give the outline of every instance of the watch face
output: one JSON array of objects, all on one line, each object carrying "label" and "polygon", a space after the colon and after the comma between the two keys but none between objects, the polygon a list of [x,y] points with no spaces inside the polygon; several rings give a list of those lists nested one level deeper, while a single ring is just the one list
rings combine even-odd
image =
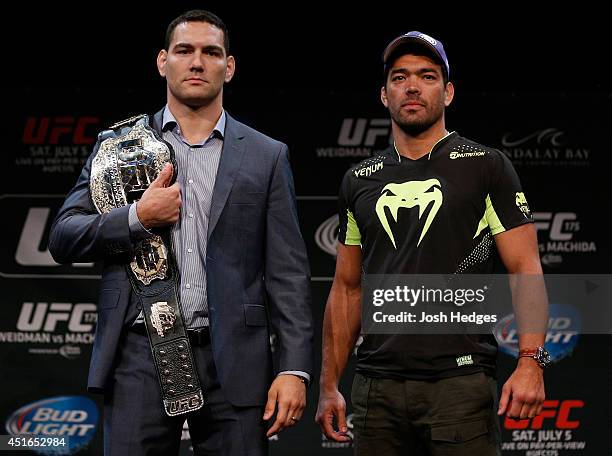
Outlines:
[{"label": "watch face", "polygon": [[551,362],[551,357],[549,353],[545,348],[539,346],[538,351],[537,358],[536,358],[541,364],[545,365]]}]

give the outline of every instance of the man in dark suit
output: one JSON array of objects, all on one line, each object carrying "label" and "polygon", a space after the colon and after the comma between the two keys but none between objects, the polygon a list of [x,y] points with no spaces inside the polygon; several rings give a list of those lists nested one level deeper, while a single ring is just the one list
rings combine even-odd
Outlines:
[{"label": "man in dark suit", "polygon": [[[168,27],[165,46],[157,57],[158,70],[167,82],[167,105],[153,117],[150,125],[175,151],[177,170],[168,164],[137,202],[99,215],[93,206],[89,188],[92,159],[100,145],[98,141],[74,188],[70,192],[52,227],[49,248],[57,262],[103,261],[104,265],[98,310],[98,320],[88,382],[88,389],[105,393],[105,453],[114,455],[177,454],[185,415],[170,418],[164,411],[155,368],[142,319],[142,306],[131,286],[125,265],[131,261],[136,243],[161,227],[171,230],[173,251],[180,274],[178,296],[205,395],[205,406],[187,416],[195,454],[260,455],[267,452],[267,438],[298,422],[305,406],[306,386],[312,373],[312,318],[310,308],[309,272],[304,242],[300,234],[287,146],[235,121],[222,107],[223,84],[232,80],[236,62],[230,54],[227,28],[217,16],[199,9],[179,16]],[[278,365],[273,367],[268,326],[277,334]],[[266,422],[277,415],[270,427]],[[177,181],[170,186],[174,173]]]}]

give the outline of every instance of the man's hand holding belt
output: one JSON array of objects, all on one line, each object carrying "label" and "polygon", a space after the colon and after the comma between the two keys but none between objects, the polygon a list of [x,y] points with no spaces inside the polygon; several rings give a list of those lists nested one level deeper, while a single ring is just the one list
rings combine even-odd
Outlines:
[{"label": "man's hand holding belt", "polygon": [[149,186],[137,203],[136,208],[138,218],[145,229],[172,225],[178,221],[180,213],[181,201],[181,191],[178,181],[172,185],[168,186],[172,179],[173,173],[173,164],[167,163],[154,181]]}]

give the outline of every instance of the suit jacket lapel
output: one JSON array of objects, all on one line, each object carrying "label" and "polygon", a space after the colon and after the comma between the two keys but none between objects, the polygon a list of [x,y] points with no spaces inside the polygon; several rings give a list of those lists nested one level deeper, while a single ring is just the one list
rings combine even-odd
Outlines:
[{"label": "suit jacket lapel", "polygon": [[162,128],[163,116],[164,108],[163,108],[157,112],[153,117],[149,119],[149,125],[161,136],[162,132]]},{"label": "suit jacket lapel", "polygon": [[226,112],[226,123],[223,147],[220,160],[213,191],[208,231],[208,237],[209,239],[218,221],[227,200],[243,158],[245,148],[244,135],[240,130],[239,123],[235,120]]}]

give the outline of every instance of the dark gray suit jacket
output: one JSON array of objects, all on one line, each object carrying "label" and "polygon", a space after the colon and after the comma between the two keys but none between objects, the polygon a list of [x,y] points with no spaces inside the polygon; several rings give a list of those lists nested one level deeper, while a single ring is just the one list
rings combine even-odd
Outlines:
[{"label": "dark gray suit jacket", "polygon": [[[312,374],[312,350],[313,326],[310,305],[310,275],[305,246],[299,228],[292,175],[286,145],[261,134],[227,115],[224,143],[213,193],[210,215],[206,264],[210,327],[214,360],[222,388],[227,399],[237,407],[265,404],[269,386],[274,375],[269,340],[269,325],[277,335],[278,359],[277,371],[298,370]],[[98,320],[88,380],[89,390],[103,390],[111,385],[120,335],[139,313],[140,304],[132,290],[124,265],[132,258],[134,245],[130,237],[127,205],[102,215],[97,213],[91,201],[89,182],[91,163],[99,144],[97,143],[76,184],[68,195],[51,228],[49,250],[58,263],[104,261],[98,308]],[[152,118],[151,126],[161,135],[162,110]]]}]

